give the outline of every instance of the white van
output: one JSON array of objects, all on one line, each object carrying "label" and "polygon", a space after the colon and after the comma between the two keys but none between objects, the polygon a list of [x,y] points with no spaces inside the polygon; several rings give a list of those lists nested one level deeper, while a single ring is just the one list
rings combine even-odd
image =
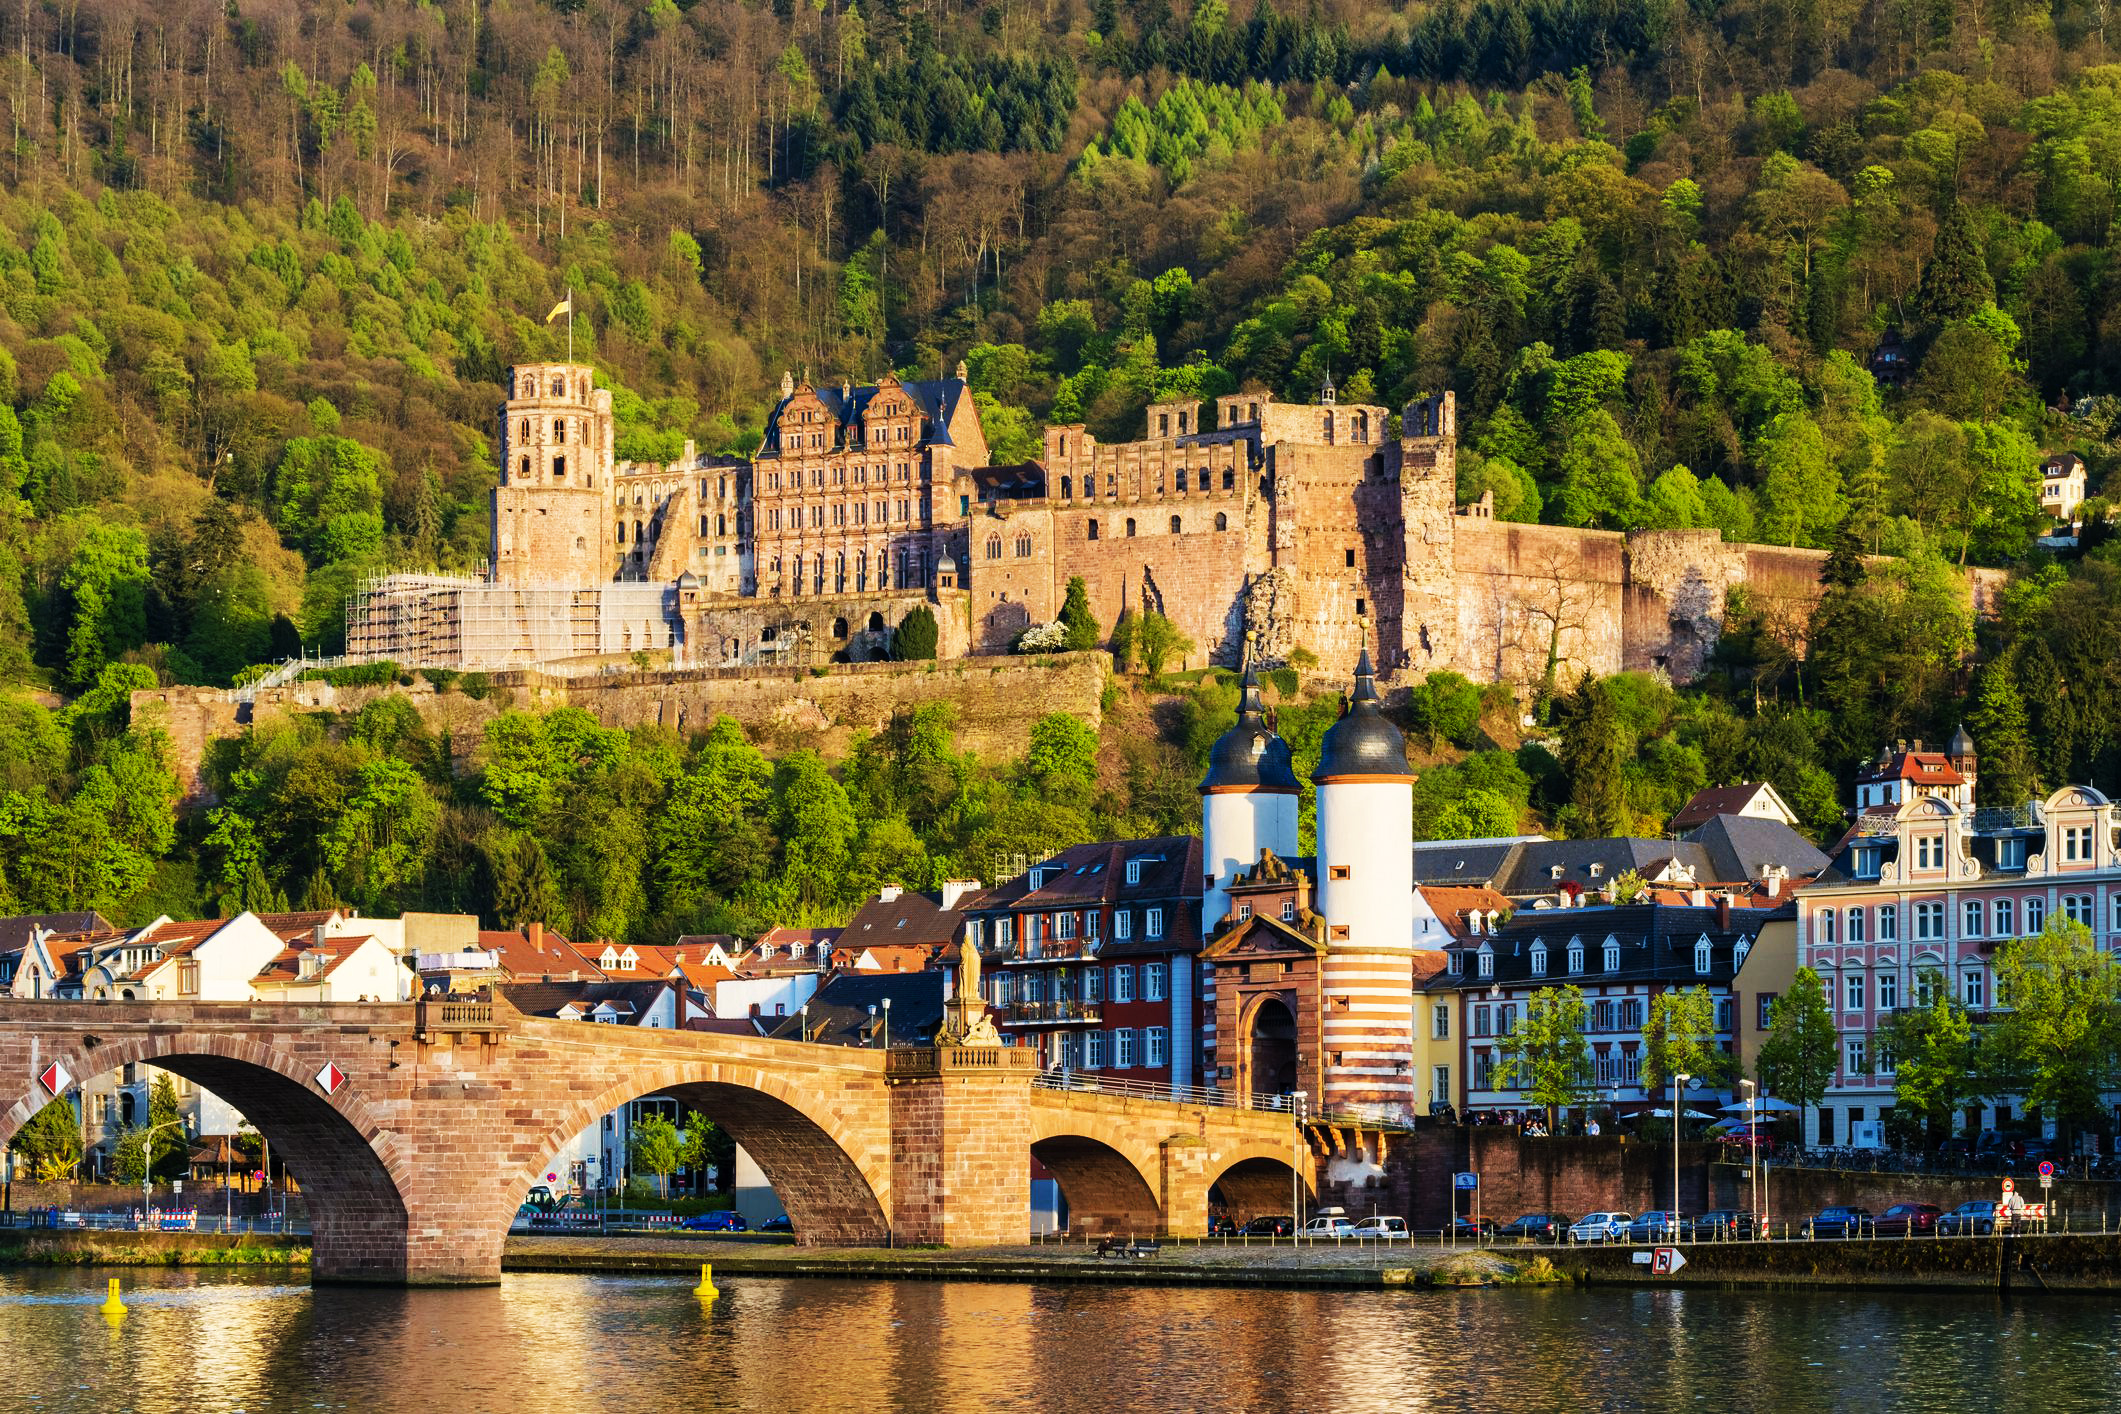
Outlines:
[{"label": "white van", "polygon": [[1325,1207],[1317,1210],[1316,1215],[1307,1222],[1303,1229],[1303,1236],[1310,1238],[1341,1238],[1355,1235],[1355,1225],[1346,1218],[1344,1209],[1339,1207]]},{"label": "white van", "polygon": [[1374,1216],[1364,1219],[1355,1225],[1350,1235],[1360,1239],[1395,1240],[1410,1240],[1411,1234],[1405,1219],[1395,1216]]}]

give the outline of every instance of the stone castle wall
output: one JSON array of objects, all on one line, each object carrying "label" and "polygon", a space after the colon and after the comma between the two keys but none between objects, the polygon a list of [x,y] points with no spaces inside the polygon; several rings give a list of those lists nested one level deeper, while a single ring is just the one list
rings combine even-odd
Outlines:
[{"label": "stone castle wall", "polygon": [[899,712],[939,701],[953,707],[959,747],[994,760],[1022,754],[1039,717],[1063,711],[1097,727],[1109,659],[1099,652],[1035,658],[964,658],[942,662],[861,664],[811,670],[754,668],[620,673],[589,679],[571,679],[524,671],[493,674],[483,699],[458,691],[438,692],[422,678],[412,686],[341,688],[314,681],[258,691],[252,703],[220,690],[182,687],[135,692],[131,701],[135,722],[160,726],[171,739],[175,768],[190,800],[200,800],[206,789],[199,769],[211,744],[278,717],[319,710],[351,714],[384,695],[402,694],[414,703],[433,732],[447,734],[461,762],[477,748],[486,723],[504,710],[580,706],[608,727],[662,726],[682,733],[705,731],[719,715],[734,718],[754,738],[775,751],[809,746],[830,755],[843,753],[857,732],[881,730]]}]

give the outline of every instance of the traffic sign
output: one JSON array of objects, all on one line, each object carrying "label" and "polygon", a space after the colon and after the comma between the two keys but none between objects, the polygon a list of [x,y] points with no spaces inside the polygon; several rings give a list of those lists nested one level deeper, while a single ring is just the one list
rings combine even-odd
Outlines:
[{"label": "traffic sign", "polygon": [[2052,1178],[2055,1172],[2053,1162],[2044,1160],[2038,1164],[2037,1172],[2044,1181]]},{"label": "traffic sign", "polygon": [[1674,1247],[1660,1247],[1655,1249],[1652,1264],[1652,1274],[1657,1275],[1674,1275],[1688,1263],[1683,1252]]},{"label": "traffic sign", "polygon": [[46,1067],[40,1074],[39,1081],[51,1095],[57,1096],[71,1086],[74,1078],[63,1064],[55,1061]]},{"label": "traffic sign", "polygon": [[1454,1188],[1459,1191],[1476,1190],[1479,1186],[1479,1175],[1474,1172],[1461,1172],[1454,1175]]},{"label": "traffic sign", "polygon": [[2002,1192],[2007,1195],[2013,1193],[2015,1189],[2014,1181],[2008,1177],[2004,1177],[2001,1184]]},{"label": "traffic sign", "polygon": [[333,1094],[346,1083],[346,1075],[334,1063],[327,1061],[315,1076],[316,1082],[327,1095]]}]

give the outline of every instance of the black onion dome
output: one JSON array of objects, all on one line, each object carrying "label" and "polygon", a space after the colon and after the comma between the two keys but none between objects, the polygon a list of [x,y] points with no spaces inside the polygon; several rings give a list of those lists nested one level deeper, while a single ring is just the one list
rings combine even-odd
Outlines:
[{"label": "black onion dome", "polygon": [[1347,711],[1323,736],[1320,764],[1310,778],[1316,783],[1349,778],[1382,778],[1415,779],[1406,762],[1404,737],[1382,714],[1370,660],[1365,647],[1360,656],[1355,675],[1355,687]]},{"label": "black onion dome", "polygon": [[1247,790],[1294,793],[1300,792],[1288,744],[1265,725],[1263,702],[1255,674],[1248,664],[1242,676],[1238,722],[1218,739],[1212,748],[1209,769],[1199,788],[1200,793]]}]

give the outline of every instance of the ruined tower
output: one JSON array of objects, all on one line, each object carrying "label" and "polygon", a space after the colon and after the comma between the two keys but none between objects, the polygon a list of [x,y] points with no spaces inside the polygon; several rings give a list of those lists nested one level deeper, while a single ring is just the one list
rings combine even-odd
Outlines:
[{"label": "ruined tower", "polygon": [[498,440],[501,482],[493,493],[490,552],[493,578],[500,583],[594,584],[610,579],[618,551],[613,504],[614,431],[611,392],[594,388],[591,367],[566,362],[519,365],[512,370],[509,399],[501,408]]}]

